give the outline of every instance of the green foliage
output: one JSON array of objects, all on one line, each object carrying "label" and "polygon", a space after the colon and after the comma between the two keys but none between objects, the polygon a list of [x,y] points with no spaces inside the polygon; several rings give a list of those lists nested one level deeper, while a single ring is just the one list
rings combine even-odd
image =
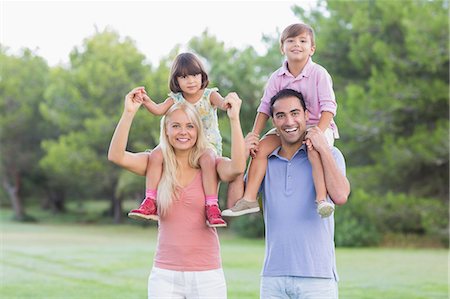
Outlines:
[{"label": "green foliage", "polygon": [[378,245],[381,240],[381,234],[377,224],[377,216],[373,213],[375,205],[379,203],[373,200],[373,198],[362,190],[354,190],[347,204],[341,207],[337,207],[334,215],[335,219],[335,242],[336,246],[354,247],[365,246],[371,246]]},{"label": "green foliage", "polygon": [[[251,130],[256,113],[256,109],[259,104],[265,82],[261,75],[261,69],[257,63],[261,59],[252,47],[247,47],[242,50],[234,48],[227,49],[223,42],[218,41],[215,37],[210,36],[206,30],[201,36],[191,39],[189,45],[194,52],[198,53],[201,57],[205,58],[211,85],[219,88],[219,92],[225,97],[229,92],[237,92],[243,102],[241,110],[241,116],[243,129],[245,133]],[[227,117],[223,114],[222,117]]]},{"label": "green foliage", "polygon": [[28,220],[25,210],[24,202],[21,197],[34,193],[34,190],[22,188],[27,185],[23,181],[40,181],[42,176],[37,166],[39,161],[43,154],[40,145],[41,140],[49,136],[49,130],[38,111],[38,105],[42,100],[44,91],[48,83],[48,66],[44,60],[29,50],[24,49],[19,56],[9,55],[7,49],[0,45],[0,150],[0,178],[3,190],[8,194],[8,198],[14,209],[14,217],[18,220]]},{"label": "green foliage", "polygon": [[[59,132],[58,138],[45,141],[42,146],[46,153],[40,165],[52,179],[54,185],[72,187],[68,190],[85,190],[92,195],[101,193],[113,196],[116,183],[118,179],[119,170],[106,160],[108,145],[117,119],[117,115],[121,108],[121,102],[126,93],[133,87],[143,84],[146,74],[150,73],[150,67],[144,63],[145,56],[139,52],[130,38],[121,39],[117,33],[106,30],[85,40],[82,46],[74,49],[70,55],[71,66],[66,69],[59,67],[55,69],[52,75],[51,83],[45,94],[45,101],[40,108],[46,120],[58,128]],[[77,180],[73,179],[73,173],[77,174]]]},{"label": "green foliage", "polygon": [[[449,77],[449,44],[448,1],[364,1],[354,2],[331,1],[321,2],[321,7],[307,13],[297,7],[296,12],[316,29],[317,45],[315,60],[326,67],[332,75],[339,105],[337,122],[341,130],[341,140],[336,144],[344,151],[350,166],[367,166],[364,171],[371,172],[377,182],[370,182],[372,191],[382,194],[389,190],[417,196],[437,197],[443,200],[448,199],[449,136],[449,99],[448,95]],[[328,15],[321,15],[325,6]]]},{"label": "green foliage", "polygon": [[232,229],[242,237],[253,238],[260,238],[264,237],[265,231],[264,226],[264,222],[263,217],[261,213],[254,213],[239,217],[233,217],[231,225]]},{"label": "green foliage", "polygon": [[443,203],[439,200],[430,198],[423,198],[407,196],[401,193],[397,194],[390,192],[382,196],[367,192],[359,188],[353,191],[348,203],[342,207],[337,207],[335,214],[336,228],[335,242],[337,246],[373,246],[381,244],[383,237],[390,234],[407,235],[426,235],[434,238],[442,242],[442,245],[448,246],[448,228],[449,224],[448,215],[449,203]]}]

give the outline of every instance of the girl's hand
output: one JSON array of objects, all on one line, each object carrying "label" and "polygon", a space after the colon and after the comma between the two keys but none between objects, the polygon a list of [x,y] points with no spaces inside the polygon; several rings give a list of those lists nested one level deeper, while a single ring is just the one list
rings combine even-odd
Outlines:
[{"label": "girl's hand", "polygon": [[127,112],[133,113],[137,112],[137,111],[142,104],[142,94],[146,94],[145,93],[144,87],[137,87],[132,90],[125,96],[124,107],[124,111]]}]

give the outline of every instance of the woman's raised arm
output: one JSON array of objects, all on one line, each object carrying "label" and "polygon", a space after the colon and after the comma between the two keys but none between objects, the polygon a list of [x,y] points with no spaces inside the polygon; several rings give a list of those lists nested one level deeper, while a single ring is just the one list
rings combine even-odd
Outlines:
[{"label": "woman's raised arm", "polygon": [[230,120],[231,132],[231,159],[221,159],[217,166],[217,171],[221,180],[224,181],[231,181],[244,172],[246,167],[246,162],[245,143],[240,123],[239,114],[242,102],[236,93],[231,93],[225,97],[224,103],[228,106],[227,113]]},{"label": "woman's raised arm", "polygon": [[128,93],[125,98],[124,110],[112,138],[108,153],[108,160],[130,171],[139,175],[145,175],[147,165],[148,153],[143,152],[141,153],[133,153],[125,151],[131,126],[134,117],[139,108],[142,104],[142,98],[141,94],[144,88],[142,87],[137,87]]}]

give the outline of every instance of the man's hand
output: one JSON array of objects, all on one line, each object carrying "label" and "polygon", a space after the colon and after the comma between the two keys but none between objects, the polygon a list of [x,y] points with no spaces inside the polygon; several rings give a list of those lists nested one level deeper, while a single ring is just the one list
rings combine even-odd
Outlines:
[{"label": "man's hand", "polygon": [[305,143],[309,151],[317,150],[320,154],[323,151],[328,149],[329,147],[326,139],[325,136],[319,127],[316,126],[311,128],[307,130],[307,134],[306,134],[304,143]]},{"label": "man's hand", "polygon": [[251,132],[246,135],[245,139],[246,153],[247,157],[245,158],[248,158],[249,154],[253,159],[256,155],[257,150],[258,152],[259,140],[259,135],[255,133]]}]

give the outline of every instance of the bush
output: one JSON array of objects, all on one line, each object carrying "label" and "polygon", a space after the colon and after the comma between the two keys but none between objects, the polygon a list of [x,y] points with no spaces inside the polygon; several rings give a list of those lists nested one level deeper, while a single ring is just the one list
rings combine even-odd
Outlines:
[{"label": "bush", "polygon": [[335,218],[335,240],[336,246],[358,247],[363,246],[374,246],[379,244],[381,240],[381,235],[378,226],[377,226],[375,214],[373,213],[374,207],[371,201],[371,196],[360,189],[353,192],[347,204],[341,207],[336,207]]},{"label": "bush", "polygon": [[341,207],[337,207],[335,215],[336,226],[335,241],[337,246],[372,246],[379,245],[384,235],[391,234],[426,236],[440,239],[443,244],[448,244],[448,204],[433,198],[418,198],[402,194],[388,193],[385,195],[370,194],[361,189],[356,189],[352,194],[347,204]]},{"label": "bush", "polygon": [[253,213],[239,217],[234,217],[231,221],[231,228],[239,235],[243,237],[254,238],[260,238],[264,237],[264,231],[265,233],[264,224],[262,213]]}]

